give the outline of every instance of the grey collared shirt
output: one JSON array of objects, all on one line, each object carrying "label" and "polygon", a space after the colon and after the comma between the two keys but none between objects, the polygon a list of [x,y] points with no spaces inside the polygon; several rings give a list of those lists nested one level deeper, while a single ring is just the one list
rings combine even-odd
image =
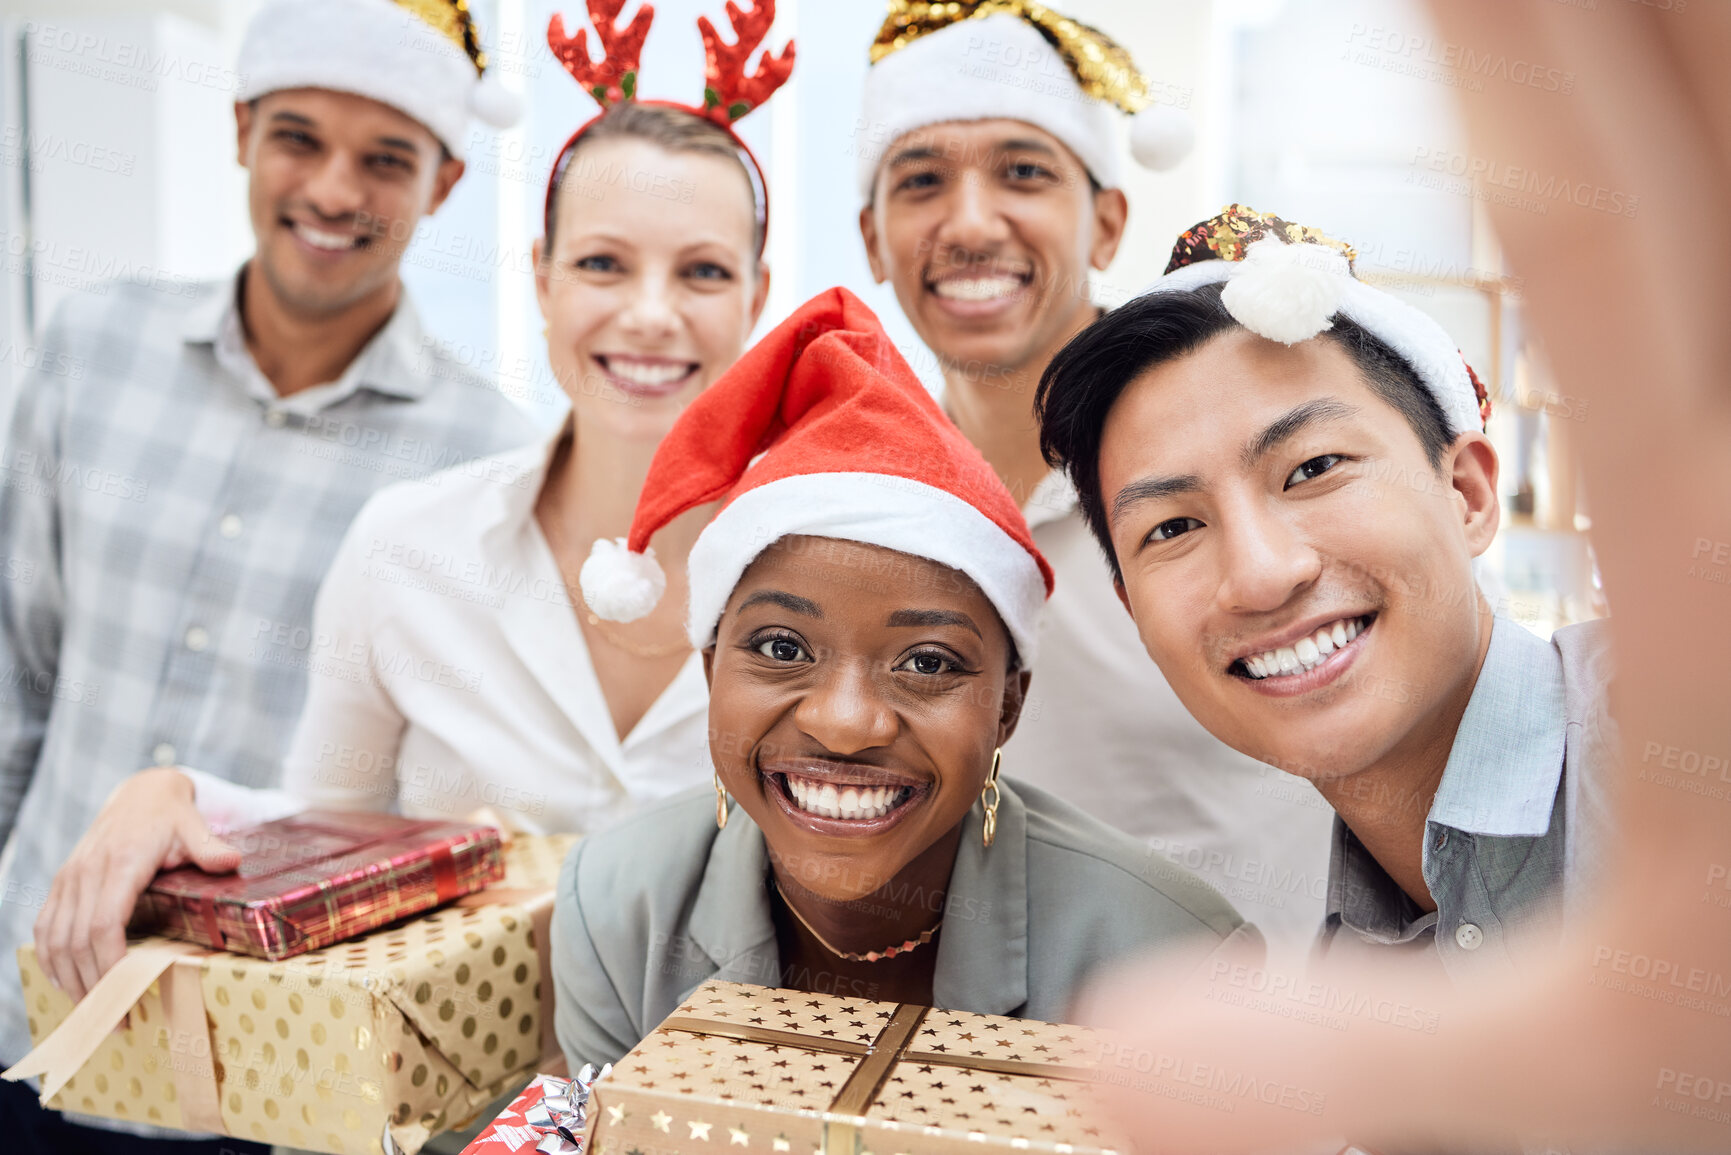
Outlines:
[{"label": "grey collared shirt", "polygon": [[[1206,958],[1225,950],[1237,962],[1260,963],[1262,937],[1217,892],[1136,841],[1038,789],[1004,780],[994,846],[982,847],[983,810],[977,803],[966,819],[946,895],[935,901],[944,920],[936,944],[935,1003],[943,1008],[1051,1021],[1062,1020],[1089,974],[1101,965],[1139,950],[1159,948]],[[781,964],[767,886],[769,862],[763,833],[736,807],[725,831],[715,829],[715,794],[707,787],[644,810],[577,846],[562,873],[551,932],[560,1043],[571,1063],[616,1061],[672,1012],[696,986],[711,979],[808,989],[867,999],[878,997],[871,985],[832,975],[787,973]]]},{"label": "grey collared shirt", "polygon": [[236,299],[237,279],[169,293],[138,285],[70,297],[46,327],[43,360],[0,408],[0,567],[12,564],[12,580],[0,580],[0,797],[0,1062],[16,1062],[31,1045],[13,951],[27,941],[53,877],[117,783],[146,765],[184,763],[244,785],[273,785],[305,692],[307,663],[320,652],[311,630],[314,594],[353,515],[373,492],[390,481],[414,478],[531,440],[534,427],[492,383],[458,365],[427,340],[407,297],[336,381],[279,398],[247,353]]},{"label": "grey collared shirt", "polygon": [[1339,818],[1335,818],[1325,921],[1317,945],[1318,958],[1361,948],[1434,951],[1451,977],[1459,978],[1483,968],[1516,966],[1529,945],[1555,940],[1564,916],[1591,890],[1595,847],[1605,827],[1605,795],[1617,735],[1604,705],[1610,674],[1607,629],[1599,621],[1563,628],[1548,643],[1509,619],[1493,622],[1492,638],[1426,820],[1421,872],[1438,909],[1426,914],[1407,896]]}]

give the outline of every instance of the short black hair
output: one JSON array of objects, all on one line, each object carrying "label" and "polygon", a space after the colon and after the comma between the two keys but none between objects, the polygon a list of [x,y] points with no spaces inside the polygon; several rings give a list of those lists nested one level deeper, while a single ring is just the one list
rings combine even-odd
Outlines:
[{"label": "short black hair", "polygon": [[[1065,469],[1078,493],[1079,504],[1117,579],[1122,576],[1111,540],[1098,477],[1099,449],[1109,412],[1130,383],[1149,369],[1187,355],[1224,332],[1241,327],[1222,302],[1223,284],[1210,284],[1185,292],[1145,294],[1104,315],[1069,341],[1046,367],[1035,398],[1043,456],[1052,467]],[[1434,470],[1455,439],[1440,406],[1411,364],[1390,346],[1360,325],[1338,314],[1320,335],[1339,344],[1351,357],[1370,389],[1405,417]]]}]

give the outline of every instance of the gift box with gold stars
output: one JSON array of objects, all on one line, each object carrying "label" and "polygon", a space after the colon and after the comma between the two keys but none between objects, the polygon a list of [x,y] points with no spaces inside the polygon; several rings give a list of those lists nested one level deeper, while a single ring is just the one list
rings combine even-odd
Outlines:
[{"label": "gift box with gold stars", "polygon": [[[559,867],[575,836],[518,836],[504,849],[505,880],[432,912],[294,958],[272,961],[155,937],[130,942],[128,954],[157,959],[106,1022],[73,1020],[72,1000],[49,984],[29,945],[17,952],[32,1037],[56,1058],[43,1078],[52,1108],[346,1155],[383,1155],[387,1131],[396,1151],[413,1154],[435,1133],[463,1125],[556,1054],[550,1027],[551,985],[546,972],[547,924]],[[123,1011],[127,1028],[112,1030]],[[97,1000],[102,983],[84,1001]]]},{"label": "gift box with gold stars", "polygon": [[593,1087],[585,1155],[719,1151],[932,1155],[951,1152],[1034,1151],[1079,1154],[1127,1150],[1128,1145],[1108,1132],[1096,1095],[1102,1037],[1080,1027],[722,982],[707,982]]}]

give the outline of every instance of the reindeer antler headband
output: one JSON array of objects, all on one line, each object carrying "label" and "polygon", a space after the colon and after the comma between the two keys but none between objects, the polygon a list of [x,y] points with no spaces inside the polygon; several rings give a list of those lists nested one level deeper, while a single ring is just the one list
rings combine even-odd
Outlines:
[{"label": "reindeer antler headband", "polygon": [[[788,42],[778,57],[765,48],[753,72],[746,71],[749,58],[759,49],[775,19],[775,0],[756,0],[750,10],[743,10],[732,0],[726,0],[725,10],[734,33],[734,44],[725,43],[706,15],[696,20],[706,50],[705,85],[701,107],[670,101],[643,101],[684,111],[712,121],[734,141],[752,184],[761,245],[767,230],[767,188],[759,162],[731,126],[763,103],[789,79],[795,60],[795,44]],[[645,3],[622,29],[617,21],[628,0],[585,0],[603,58],[597,62],[589,54],[586,27],[568,35],[562,16],[556,13],[549,20],[547,40],[554,55],[577,82],[597,101],[602,111],[574,132],[557,156],[549,181],[545,211],[550,224],[554,192],[579,138],[615,104],[636,100],[638,73],[642,50],[654,16],[653,6]]]}]

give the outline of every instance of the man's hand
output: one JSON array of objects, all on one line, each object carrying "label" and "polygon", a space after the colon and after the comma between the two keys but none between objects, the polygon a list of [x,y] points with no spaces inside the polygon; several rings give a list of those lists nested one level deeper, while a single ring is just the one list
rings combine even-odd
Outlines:
[{"label": "man's hand", "polygon": [[125,929],[140,896],[158,871],[191,864],[215,874],[236,870],[242,853],[215,837],[196,808],[193,782],[174,768],[154,768],[138,772],[116,789],[53,881],[46,904],[33,925],[39,963],[54,984],[77,1001],[125,954]]}]

